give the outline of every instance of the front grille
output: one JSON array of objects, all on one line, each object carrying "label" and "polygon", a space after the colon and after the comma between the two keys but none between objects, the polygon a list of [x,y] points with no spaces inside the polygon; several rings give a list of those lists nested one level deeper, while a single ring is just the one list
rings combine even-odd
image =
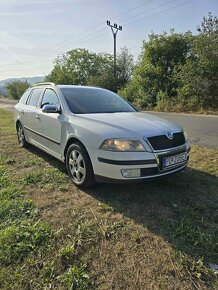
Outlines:
[{"label": "front grille", "polygon": [[173,133],[173,139],[171,140],[165,135],[156,136],[150,137],[147,138],[149,142],[155,151],[156,150],[163,150],[172,148],[180,146],[185,144],[185,140],[183,132]]}]

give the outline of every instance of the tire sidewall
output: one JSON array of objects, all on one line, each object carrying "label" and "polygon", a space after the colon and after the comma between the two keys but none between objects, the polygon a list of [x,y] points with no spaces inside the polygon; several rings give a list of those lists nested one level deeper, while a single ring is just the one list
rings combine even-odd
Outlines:
[{"label": "tire sidewall", "polygon": [[[24,148],[27,147],[27,143],[28,144],[26,140],[25,135],[22,124],[20,122],[17,126],[17,132],[18,142],[20,146],[20,147]],[[23,143],[21,143],[19,137],[19,132],[18,134],[19,130],[22,130],[22,133],[24,137],[23,139]]]},{"label": "tire sidewall", "polygon": [[[84,188],[89,187],[94,184],[94,177],[93,170],[90,158],[84,146],[79,143],[72,143],[68,148],[66,156],[66,166],[68,174],[73,183],[79,188]],[[69,159],[71,154],[73,150],[77,150],[83,157],[85,163],[86,173],[84,180],[80,183],[76,183],[72,175],[69,164]]]}]

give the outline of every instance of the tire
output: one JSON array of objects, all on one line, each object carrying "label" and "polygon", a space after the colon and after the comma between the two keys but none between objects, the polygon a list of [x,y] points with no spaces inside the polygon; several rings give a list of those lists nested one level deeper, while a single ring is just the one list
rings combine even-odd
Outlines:
[{"label": "tire", "polygon": [[66,156],[66,166],[68,174],[73,183],[79,188],[87,188],[92,186],[95,184],[95,180],[92,166],[91,161],[87,152],[83,145],[78,142],[75,142],[69,146]]},{"label": "tire", "polygon": [[17,132],[18,142],[20,146],[20,147],[24,148],[28,147],[29,144],[28,143],[26,140],[23,128],[21,124],[22,123],[18,123],[17,128]]}]

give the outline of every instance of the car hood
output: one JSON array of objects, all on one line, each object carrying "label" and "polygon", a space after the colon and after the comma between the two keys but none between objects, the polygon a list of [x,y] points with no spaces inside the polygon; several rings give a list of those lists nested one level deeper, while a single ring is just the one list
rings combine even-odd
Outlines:
[{"label": "car hood", "polygon": [[112,128],[113,127],[117,129],[122,129],[134,135],[139,135],[145,137],[157,135],[164,134],[169,131],[176,132],[184,130],[180,126],[151,114],[140,112],[120,112],[118,113],[108,113],[88,114],[80,115],[81,118],[100,123],[109,129],[108,127]]}]

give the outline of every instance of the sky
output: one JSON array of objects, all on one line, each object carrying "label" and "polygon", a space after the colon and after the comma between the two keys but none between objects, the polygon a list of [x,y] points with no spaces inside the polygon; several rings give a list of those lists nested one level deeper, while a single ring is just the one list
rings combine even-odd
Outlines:
[{"label": "sky", "polygon": [[176,32],[182,32],[191,31],[196,34],[196,29],[204,17],[211,11],[214,16],[218,16],[218,0],[61,0],[0,0],[0,80],[12,77],[20,77],[43,76],[50,72],[53,66],[53,62],[56,57],[74,48],[86,48],[93,52],[105,52],[113,54],[113,37],[110,28],[106,23],[107,20],[122,26],[123,30],[118,32],[117,39],[117,52],[122,47],[126,46],[133,55],[136,60],[141,50],[143,40],[147,40],[148,36],[151,32],[160,33],[174,28]]}]

